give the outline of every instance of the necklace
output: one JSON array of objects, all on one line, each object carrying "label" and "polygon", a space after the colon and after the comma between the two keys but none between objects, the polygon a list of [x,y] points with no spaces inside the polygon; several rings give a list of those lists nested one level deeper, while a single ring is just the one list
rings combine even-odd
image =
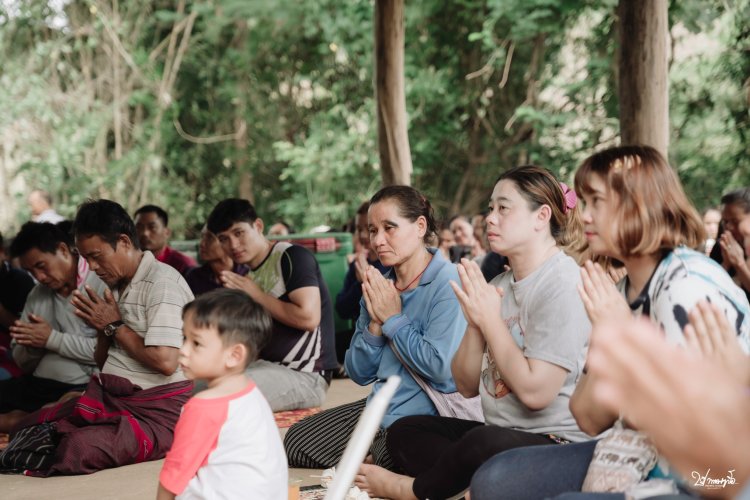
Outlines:
[{"label": "necklace", "polygon": [[395,280],[394,281],[394,286],[398,292],[403,292],[410,288],[424,273],[429,265],[432,259],[430,257],[427,264],[423,270],[410,282],[406,286],[402,288],[398,287]]}]

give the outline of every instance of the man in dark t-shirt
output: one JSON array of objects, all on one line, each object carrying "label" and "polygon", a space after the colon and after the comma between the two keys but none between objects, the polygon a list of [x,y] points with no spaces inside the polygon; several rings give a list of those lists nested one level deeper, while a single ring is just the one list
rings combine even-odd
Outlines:
[{"label": "man in dark t-shirt", "polygon": [[268,311],[273,319],[273,332],[268,344],[261,350],[260,359],[249,366],[247,373],[258,385],[274,411],[278,411],[319,406],[323,403],[332,373],[336,368],[333,310],[329,293],[314,255],[303,247],[284,242],[272,242],[265,237],[263,221],[258,216],[252,204],[242,199],[226,199],[219,203],[210,214],[207,223],[208,229],[217,236],[222,246],[236,264],[245,264],[251,269],[245,277],[230,271],[221,271],[220,280],[225,287],[243,290]]}]

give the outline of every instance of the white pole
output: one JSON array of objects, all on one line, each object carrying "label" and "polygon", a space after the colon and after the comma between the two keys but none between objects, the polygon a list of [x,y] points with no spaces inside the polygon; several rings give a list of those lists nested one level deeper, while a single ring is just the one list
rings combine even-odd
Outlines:
[{"label": "white pole", "polygon": [[348,443],[326,495],[324,500],[344,500],[347,493],[351,487],[355,476],[360,466],[364,461],[390,401],[400,383],[400,377],[393,375],[386,382],[368,403]]}]

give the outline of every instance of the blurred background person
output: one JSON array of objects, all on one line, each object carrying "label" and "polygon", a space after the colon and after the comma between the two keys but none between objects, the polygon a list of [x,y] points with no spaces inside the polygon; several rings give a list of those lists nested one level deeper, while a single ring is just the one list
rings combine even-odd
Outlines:
[{"label": "blurred background person", "polygon": [[486,253],[481,242],[474,237],[474,228],[470,219],[465,215],[454,215],[449,222],[449,226],[453,234],[455,240],[455,244],[451,249],[451,262],[459,262],[463,258],[468,258],[476,262],[481,265],[481,260]]},{"label": "blurred background person", "polygon": [[52,207],[53,204],[51,195],[46,191],[39,189],[31,190],[27,200],[32,214],[32,221],[37,222],[49,222],[55,224],[63,220],[65,218],[58,214]]},{"label": "blurred background person", "polygon": [[750,243],[750,187],[745,187],[727,193],[721,197],[722,211],[722,218],[721,223],[722,229],[710,257],[720,263],[727,271],[736,283],[743,289],[750,300],[750,267],[748,263],[747,248]]},{"label": "blurred background person", "polygon": [[284,236],[295,233],[293,229],[290,225],[283,221],[279,221],[270,226],[268,233],[268,236]]},{"label": "blurred background person", "polygon": [[438,247],[441,252],[446,259],[449,260],[451,259],[450,249],[456,244],[452,231],[447,223],[443,223],[440,227],[438,234]]},{"label": "blurred background person", "polygon": [[28,295],[34,286],[34,282],[29,274],[11,265],[7,257],[3,237],[0,232],[0,381],[21,375],[21,371],[13,359],[10,349],[11,337],[8,329],[20,318]]},{"label": "blurred background person", "polygon": [[709,256],[718,238],[719,228],[721,220],[721,213],[718,208],[710,207],[703,212],[702,218],[706,235],[706,239],[704,245],[704,253]]},{"label": "blurred background person", "polygon": [[[368,223],[369,200],[360,205],[355,216],[355,239],[357,243],[355,257],[350,264],[344,279],[344,284],[335,301],[335,308],[338,315],[343,319],[356,321],[360,313],[360,303],[363,295],[362,288],[365,273],[369,266],[373,266],[383,274],[391,268],[383,266],[370,245],[370,237]],[[351,342],[354,331],[354,326],[349,330],[336,332],[336,350],[338,362],[343,366],[345,353]]]},{"label": "blurred background person", "polygon": [[137,234],[141,249],[151,251],[158,261],[170,265],[184,276],[188,270],[197,266],[195,260],[191,257],[170,247],[168,243],[171,232],[168,226],[169,217],[165,210],[155,205],[144,205],[135,211],[134,220]]},{"label": "blurred background person", "polygon": [[488,241],[486,237],[486,223],[485,221],[486,215],[483,211],[474,215],[471,220],[472,225],[473,229],[474,238],[479,242],[485,252],[490,252]]}]

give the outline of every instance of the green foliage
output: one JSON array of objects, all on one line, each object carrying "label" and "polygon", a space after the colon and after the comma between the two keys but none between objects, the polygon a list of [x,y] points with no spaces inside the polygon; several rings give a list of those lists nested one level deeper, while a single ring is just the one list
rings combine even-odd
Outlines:
[{"label": "green foliage", "polygon": [[[122,202],[131,211],[147,201],[169,209],[176,237],[194,237],[214,204],[226,196],[251,195],[267,223],[281,217],[302,230],[322,224],[340,227],[380,185],[373,79],[373,3],[369,0],[334,1],[190,0],[158,0],[121,1],[117,12],[100,0],[72,0],[60,13],[43,0],[19,0],[10,12],[0,11],[0,54],[3,58],[0,100],[0,163],[7,176],[51,190],[61,212],[69,216],[86,197],[109,197]],[[616,85],[616,0],[428,0],[406,3],[405,76],[414,185],[428,194],[442,217],[456,211],[475,212],[484,207],[493,182],[502,171],[518,163],[537,162],[567,179],[594,147],[618,142],[618,107]],[[688,0],[670,2],[670,19],[677,46],[681,37],[702,37],[713,49],[671,61],[671,159],[678,169],[688,192],[699,207],[717,202],[723,190],[750,183],[750,118],[747,99],[750,70],[750,0],[727,2]],[[25,219],[23,185],[17,191],[15,226]],[[188,39],[184,28],[194,19]]]},{"label": "green foliage", "polygon": [[750,33],[747,22],[750,17],[750,0],[741,0],[732,4],[728,10],[697,17],[705,24],[696,23],[694,16],[688,17],[685,26],[693,30],[700,29],[708,48],[674,64],[671,69],[672,99],[670,105],[673,128],[672,149],[673,163],[677,165],[687,191],[699,209],[718,205],[721,194],[731,189],[750,185],[750,92]]}]

